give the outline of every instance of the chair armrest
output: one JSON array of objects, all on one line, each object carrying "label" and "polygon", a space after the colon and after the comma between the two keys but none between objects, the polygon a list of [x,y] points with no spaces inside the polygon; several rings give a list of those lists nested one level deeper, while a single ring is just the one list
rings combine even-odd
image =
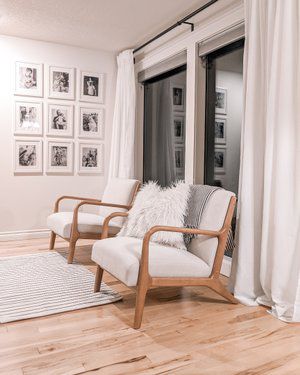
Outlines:
[{"label": "chair armrest", "polygon": [[128,216],[128,212],[114,212],[105,218],[104,223],[103,221],[102,232],[101,239],[104,239],[108,237],[108,233],[109,225],[110,220],[111,220],[116,217],[126,217]]},{"label": "chair armrest", "polygon": [[62,200],[75,200],[86,201],[97,202],[101,202],[101,200],[97,199],[84,197],[70,196],[61,196],[56,200],[54,208],[54,213],[58,212],[59,210],[59,205]]},{"label": "chair armrest", "polygon": [[[73,215],[72,231],[76,231],[74,232],[79,233],[78,230],[78,213],[81,206],[86,205],[102,206],[107,207],[120,208],[129,210],[132,207],[128,205],[115,204],[113,203],[107,203],[99,201],[100,202],[95,201],[85,200],[83,201],[82,201],[75,207]],[[114,214],[112,214],[108,216],[110,217]],[[115,215],[118,216],[124,216],[122,215]],[[103,226],[104,228],[105,220],[104,222]],[[122,213],[117,213],[120,214],[124,214]]]},{"label": "chair armrest", "polygon": [[170,232],[175,232],[192,234],[199,235],[206,235],[212,237],[220,237],[224,235],[227,231],[227,227],[224,227],[219,231],[204,230],[192,228],[185,228],[169,226],[154,226],[144,235],[142,247],[142,251],[140,267],[140,272],[149,275],[148,267],[149,259],[149,243],[151,239],[151,236],[157,232],[163,231]]},{"label": "chair armrest", "polygon": [[177,232],[186,234],[205,235],[213,237],[218,237],[222,235],[225,230],[225,228],[223,228],[219,231],[204,230],[193,228],[180,227],[166,226],[154,226],[145,234],[144,239],[145,240],[149,239],[149,242],[151,237],[151,236],[157,232],[163,231],[168,232]]}]

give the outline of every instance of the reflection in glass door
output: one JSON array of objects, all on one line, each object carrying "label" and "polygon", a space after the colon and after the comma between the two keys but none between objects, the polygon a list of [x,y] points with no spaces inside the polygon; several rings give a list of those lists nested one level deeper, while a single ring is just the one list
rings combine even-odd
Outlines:
[{"label": "reflection in glass door", "polygon": [[[240,149],[241,129],[243,110],[243,62],[244,40],[240,40],[207,55],[206,74],[207,79],[206,106],[205,141],[205,172],[204,179],[206,184],[210,185],[219,186],[238,194],[240,155]],[[233,231],[235,228],[235,217],[233,223]]]},{"label": "reflection in glass door", "polygon": [[185,97],[186,75],[186,65],[144,82],[145,87],[144,108],[144,147],[143,160],[144,182],[151,180],[157,181],[162,186],[168,186],[175,181],[184,179],[185,161]]}]

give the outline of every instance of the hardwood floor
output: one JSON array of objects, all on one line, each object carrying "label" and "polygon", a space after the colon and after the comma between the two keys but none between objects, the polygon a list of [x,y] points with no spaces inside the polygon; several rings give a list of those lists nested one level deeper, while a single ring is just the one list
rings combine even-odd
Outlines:
[{"label": "hardwood floor", "polygon": [[[104,280],[107,284],[119,291],[124,297],[123,301],[108,305],[0,325],[0,375],[25,375],[113,374],[151,374],[255,375],[300,374],[300,324],[286,324],[270,316],[262,306],[256,308],[229,304],[212,292],[202,287],[152,289],[148,294],[141,330],[132,329],[134,311],[135,293],[105,273]],[[0,256],[9,256],[48,251],[48,240],[44,239],[35,240],[0,242]],[[92,241],[80,241],[75,257],[94,272],[96,268],[90,260],[91,245]],[[59,239],[56,248],[66,248],[67,244]]]}]

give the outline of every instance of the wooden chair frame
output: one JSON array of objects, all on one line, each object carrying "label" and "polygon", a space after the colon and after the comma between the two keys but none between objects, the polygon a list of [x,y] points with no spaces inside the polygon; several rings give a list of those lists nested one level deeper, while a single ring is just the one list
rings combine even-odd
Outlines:
[{"label": "wooden chair frame", "polygon": [[[102,232],[99,233],[79,232],[78,227],[78,215],[80,207],[85,205],[102,206],[129,210],[132,206],[133,201],[135,197],[140,186],[140,183],[137,183],[134,189],[131,201],[129,205],[123,205],[119,204],[102,202],[102,200],[73,196],[62,196],[57,199],[55,203],[54,209],[54,213],[59,212],[59,206],[61,201],[66,200],[78,200],[81,202],[76,205],[73,214],[73,219],[71,229],[70,238],[62,237],[55,233],[56,232],[51,231],[50,242],[49,248],[53,251],[55,244],[56,236],[58,236],[69,242],[69,247],[68,262],[69,264],[73,262],[76,246],[76,242],[80,239],[93,239],[97,240],[102,238]],[[108,237],[108,225],[106,231],[106,237]],[[105,228],[103,224],[102,229]],[[104,223],[108,221],[104,221]]]},{"label": "wooden chair frame", "polygon": [[[222,283],[219,277],[229,232],[236,203],[236,197],[231,197],[225,219],[221,230],[216,231],[166,226],[154,226],[146,233],[143,239],[142,251],[137,286],[137,292],[135,312],[134,323],[134,328],[138,329],[141,325],[146,295],[149,287],[166,286],[205,286],[211,289],[232,303],[236,304],[238,302]],[[165,231],[187,233],[198,235],[204,235],[218,238],[218,245],[211,273],[209,277],[151,277],[149,273],[149,243],[153,234],[160,231]],[[125,217],[129,214],[126,212],[121,212],[112,214],[106,218],[103,224],[102,239],[106,238],[108,234],[108,229],[109,221],[118,216]],[[103,270],[98,264],[94,289],[95,293],[100,291],[101,282],[103,274]]]}]

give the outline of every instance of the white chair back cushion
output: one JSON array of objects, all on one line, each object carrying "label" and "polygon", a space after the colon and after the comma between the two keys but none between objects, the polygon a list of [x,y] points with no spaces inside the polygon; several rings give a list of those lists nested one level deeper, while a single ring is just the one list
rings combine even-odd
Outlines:
[{"label": "white chair back cushion", "polygon": [[[111,178],[108,182],[103,194],[102,198],[102,202],[107,203],[112,203],[116,204],[127,205],[131,204],[134,197],[134,193],[135,193],[137,185],[140,181],[132,179],[127,179]],[[99,212],[100,215],[105,218],[114,212],[123,212],[127,210],[118,208],[110,207],[105,207],[101,206]],[[116,218],[111,221],[121,227],[123,224],[124,218]]]},{"label": "white chair back cushion", "polygon": [[[231,197],[235,195],[235,194],[229,191],[222,189],[218,189],[212,194],[207,203],[201,218],[200,229],[207,230],[213,230],[217,231],[221,229],[223,225],[229,205]],[[191,242],[188,250],[193,254],[199,257],[204,261],[212,268],[218,244],[218,240],[219,239],[201,235],[194,238]]]}]

